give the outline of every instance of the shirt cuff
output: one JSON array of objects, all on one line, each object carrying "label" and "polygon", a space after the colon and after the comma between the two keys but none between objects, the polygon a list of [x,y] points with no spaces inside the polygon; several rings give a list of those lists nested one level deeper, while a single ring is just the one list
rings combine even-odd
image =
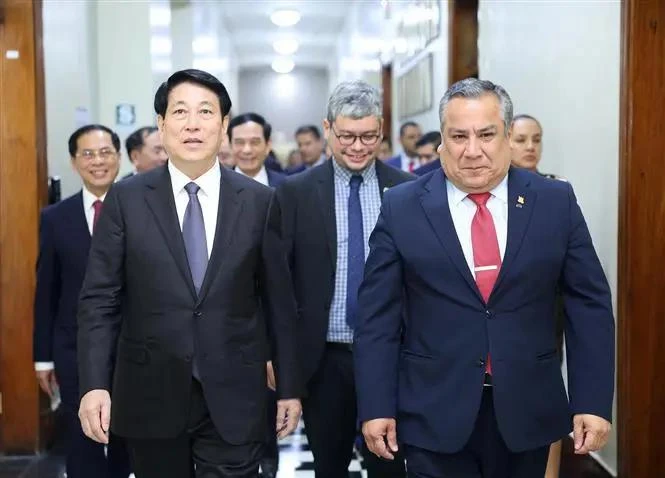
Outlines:
[{"label": "shirt cuff", "polygon": [[54,362],[36,362],[34,363],[35,367],[35,371],[49,371],[54,369]]}]

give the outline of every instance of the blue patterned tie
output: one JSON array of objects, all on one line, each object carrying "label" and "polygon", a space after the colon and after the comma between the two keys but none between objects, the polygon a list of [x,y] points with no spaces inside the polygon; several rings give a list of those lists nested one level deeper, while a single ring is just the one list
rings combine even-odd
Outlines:
[{"label": "blue patterned tie", "polygon": [[362,211],[359,192],[363,177],[356,174],[351,177],[350,182],[350,189],[348,201],[348,245],[347,268],[346,307],[346,321],[350,328],[355,328],[357,321],[357,300],[358,290],[363,279],[365,255]]},{"label": "blue patterned tie", "polygon": [[197,194],[200,188],[197,184],[190,182],[184,187],[189,196],[189,201],[184,215],[182,232],[188,261],[192,278],[195,288],[197,294],[199,294],[203,281],[207,267],[208,261],[207,242],[202,210]]}]

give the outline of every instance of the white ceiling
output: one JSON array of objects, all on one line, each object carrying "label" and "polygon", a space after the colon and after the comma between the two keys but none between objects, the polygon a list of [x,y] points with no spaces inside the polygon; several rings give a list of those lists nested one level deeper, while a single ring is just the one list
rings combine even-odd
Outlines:
[{"label": "white ceiling", "polygon": [[[353,56],[357,60],[378,59],[380,51],[377,46],[385,32],[385,14],[387,1],[375,0],[216,0],[152,0],[153,7],[171,11],[164,13],[172,20],[187,9],[192,21],[192,38],[216,39],[213,55],[220,57],[231,55],[236,59],[239,68],[248,68],[268,66],[279,56],[273,49],[272,42],[281,39],[297,39],[299,46],[297,52],[290,56],[297,66],[327,68],[341,55]],[[174,45],[163,45],[171,40],[167,38],[174,35],[173,24],[152,24],[153,46],[155,41],[162,43],[161,53],[153,51],[153,61],[160,61],[159,55],[164,56],[162,65],[168,66],[168,48],[174,49]],[[300,12],[301,20],[293,27],[279,27],[271,22],[270,15],[278,9],[294,9]],[[351,32],[355,38],[344,38]]]}]

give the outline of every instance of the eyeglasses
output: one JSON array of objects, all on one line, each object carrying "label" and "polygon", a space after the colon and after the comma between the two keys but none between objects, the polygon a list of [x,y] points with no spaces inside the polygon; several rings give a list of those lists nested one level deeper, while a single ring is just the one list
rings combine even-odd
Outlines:
[{"label": "eyeglasses", "polygon": [[96,156],[103,160],[107,160],[113,158],[117,155],[117,151],[113,149],[109,148],[105,148],[98,150],[90,150],[86,149],[74,155],[87,161],[92,161]]},{"label": "eyeglasses", "polygon": [[350,146],[355,143],[356,139],[360,139],[361,143],[367,146],[372,146],[376,144],[382,136],[380,134],[372,133],[364,133],[360,135],[356,135],[348,133],[338,134],[335,130],[331,125],[331,129],[336,138],[338,139],[341,145],[346,146]]}]

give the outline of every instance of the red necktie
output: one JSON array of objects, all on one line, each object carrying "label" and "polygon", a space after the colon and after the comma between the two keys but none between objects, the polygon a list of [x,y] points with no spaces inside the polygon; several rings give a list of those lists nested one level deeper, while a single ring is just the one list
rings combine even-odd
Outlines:
[{"label": "red necktie", "polygon": [[[483,299],[487,303],[500,271],[501,263],[501,256],[494,222],[491,214],[485,205],[492,194],[487,193],[469,194],[468,197],[477,205],[477,210],[472,220],[471,233],[474,261],[474,266],[476,282]],[[486,366],[486,372],[491,374],[491,362],[488,354]]]},{"label": "red necktie", "polygon": [[415,168],[415,161],[411,158],[409,158],[408,171],[408,172],[413,173],[413,172]]},{"label": "red necktie", "polygon": [[95,227],[100,215],[103,203],[102,201],[98,199],[93,204],[94,211],[93,220],[93,227],[92,229],[94,234]]}]

